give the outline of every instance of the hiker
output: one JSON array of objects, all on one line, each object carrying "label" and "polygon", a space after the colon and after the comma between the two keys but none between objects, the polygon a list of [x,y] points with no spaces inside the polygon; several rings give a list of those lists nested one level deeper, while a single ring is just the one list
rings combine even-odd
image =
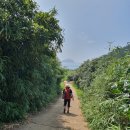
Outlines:
[{"label": "hiker", "polygon": [[64,106],[64,113],[66,113],[66,105],[67,107],[67,113],[69,113],[70,104],[71,98],[74,100],[73,94],[71,88],[70,90],[70,86],[67,84],[66,83],[65,90],[64,88],[63,92]]}]

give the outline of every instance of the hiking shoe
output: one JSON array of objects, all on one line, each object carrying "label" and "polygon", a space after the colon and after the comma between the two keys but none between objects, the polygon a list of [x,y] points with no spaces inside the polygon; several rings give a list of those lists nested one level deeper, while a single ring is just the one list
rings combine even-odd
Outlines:
[{"label": "hiking shoe", "polygon": [[66,111],[64,108],[64,113],[65,115]]}]

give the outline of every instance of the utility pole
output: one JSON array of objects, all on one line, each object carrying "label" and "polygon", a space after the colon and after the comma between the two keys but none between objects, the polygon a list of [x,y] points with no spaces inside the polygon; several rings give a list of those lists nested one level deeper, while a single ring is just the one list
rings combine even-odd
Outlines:
[{"label": "utility pole", "polygon": [[110,42],[108,42],[109,46],[109,53],[112,49],[112,45],[114,41]]}]

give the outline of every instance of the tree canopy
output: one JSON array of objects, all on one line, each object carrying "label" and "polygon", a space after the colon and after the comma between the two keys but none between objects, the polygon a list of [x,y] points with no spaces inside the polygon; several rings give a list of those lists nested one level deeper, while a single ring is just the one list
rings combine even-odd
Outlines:
[{"label": "tree canopy", "polygon": [[55,16],[57,12],[55,8],[48,12],[43,12],[38,10],[37,3],[32,0],[1,0],[0,3],[0,122],[6,121],[10,122],[8,121],[16,120],[24,118],[26,113],[30,111],[39,110],[42,106],[46,106],[46,104],[56,96],[59,91],[59,83],[63,73],[56,55],[58,51],[61,51],[63,40],[62,30],[59,25],[59,21],[57,20]]}]

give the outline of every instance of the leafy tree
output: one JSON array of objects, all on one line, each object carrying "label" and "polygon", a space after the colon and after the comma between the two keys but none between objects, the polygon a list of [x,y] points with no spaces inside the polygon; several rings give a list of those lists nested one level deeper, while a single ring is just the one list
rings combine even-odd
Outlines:
[{"label": "leafy tree", "polygon": [[1,0],[0,3],[0,121],[9,121],[16,120],[24,118],[26,113],[30,111],[35,111],[39,110],[54,98],[59,92],[59,83],[62,77],[62,70],[59,62],[57,58],[56,53],[61,50],[63,39],[62,30],[58,24],[59,21],[54,17],[57,13],[56,9],[54,9],[49,12],[39,12],[36,2],[29,0]]}]

